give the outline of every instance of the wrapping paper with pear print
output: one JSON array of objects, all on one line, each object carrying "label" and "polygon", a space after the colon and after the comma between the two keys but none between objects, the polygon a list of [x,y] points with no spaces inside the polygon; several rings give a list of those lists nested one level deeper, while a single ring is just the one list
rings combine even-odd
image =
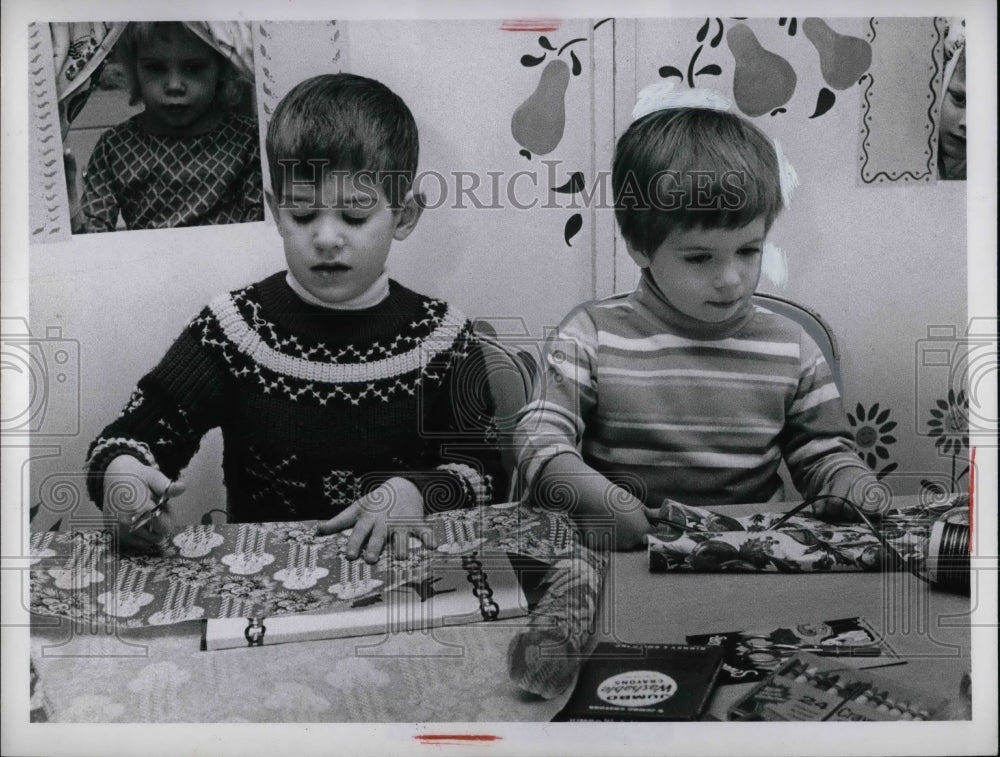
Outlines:
[{"label": "wrapping paper with pear print", "polygon": [[[656,572],[679,570],[702,572],[727,571],[756,572],[877,571],[889,566],[900,566],[899,561],[885,562],[880,539],[863,524],[833,524],[806,516],[792,516],[778,531],[771,527],[782,517],[783,513],[758,513],[750,516],[732,517],[701,508],[672,503],[663,516],[679,526],[663,525],[648,541],[649,571]],[[877,524],[881,536],[911,571],[923,572],[931,528],[937,519],[968,523],[969,502],[967,495],[957,495],[940,502],[886,510]]]},{"label": "wrapping paper with pear print", "polygon": [[[127,556],[117,559],[110,532],[96,530],[34,533],[31,538],[30,610],[37,615],[57,616],[121,629],[168,625],[196,619],[286,615],[303,612],[349,612],[352,607],[378,601],[381,588],[419,577],[433,552],[411,537],[407,557],[395,558],[387,548],[375,565],[344,557],[349,531],[320,537],[313,522],[266,523],[188,526],[174,533],[160,557]],[[582,550],[565,515],[511,505],[498,505],[479,509],[457,510],[430,516],[437,542],[436,552],[455,555],[500,551],[525,556],[550,564]]]}]

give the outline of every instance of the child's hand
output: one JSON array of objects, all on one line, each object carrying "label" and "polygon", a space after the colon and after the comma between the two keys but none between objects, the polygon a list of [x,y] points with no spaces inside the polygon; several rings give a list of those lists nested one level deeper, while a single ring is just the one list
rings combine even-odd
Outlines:
[{"label": "child's hand", "polygon": [[814,513],[817,517],[830,521],[860,521],[856,511],[842,500],[848,500],[869,515],[877,515],[883,508],[880,503],[882,488],[873,473],[856,468],[848,468],[840,471],[831,479],[821,491],[819,495],[828,495],[833,498],[822,499],[813,506]]},{"label": "child's hand", "polygon": [[353,527],[346,549],[346,557],[351,560],[357,559],[366,543],[364,558],[366,562],[376,563],[387,541],[392,542],[395,556],[401,559],[407,555],[409,534],[417,535],[427,547],[434,548],[436,544],[431,527],[424,520],[422,495],[413,483],[404,478],[393,477],[331,519],[317,525],[318,534],[329,534]]},{"label": "child's hand", "polygon": [[155,507],[156,500],[160,498],[169,487],[169,496],[173,497],[183,492],[184,484],[180,482],[171,483],[167,476],[130,455],[118,455],[108,465],[104,474],[104,504],[103,511],[106,527],[117,532],[118,542],[122,550],[150,554],[160,554],[162,539],[172,530],[172,520],[169,514],[169,505],[164,506],[159,515],[140,528],[132,529],[133,520]]},{"label": "child's hand", "polygon": [[659,510],[643,506],[626,513],[618,513],[615,520],[615,550],[630,550],[643,545],[647,537],[654,529],[650,519],[655,517]]}]

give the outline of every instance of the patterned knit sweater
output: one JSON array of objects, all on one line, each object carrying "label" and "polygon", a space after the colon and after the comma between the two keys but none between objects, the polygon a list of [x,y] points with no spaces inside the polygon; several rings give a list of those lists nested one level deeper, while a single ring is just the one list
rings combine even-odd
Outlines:
[{"label": "patterned knit sweater", "polygon": [[722,324],[706,324],[687,317],[669,304],[646,272],[636,291],[579,306],[568,315],[548,344],[544,355],[546,376],[532,402],[524,409],[518,426],[520,474],[532,485],[547,462],[559,454],[570,452],[653,507],[666,498],[701,506],[767,501],[780,492],[779,464],[784,457],[796,487],[807,495],[815,493],[839,470],[850,467],[868,470],[853,452],[840,397],[819,347],[795,322],[757,306]]},{"label": "patterned knit sweater", "polygon": [[149,229],[246,222],[264,220],[258,125],[253,118],[228,113],[216,128],[207,134],[191,137],[156,136],[148,133],[140,126],[140,114],[106,131],[99,139],[87,165],[81,208],[85,232],[115,231],[119,210],[128,229]]},{"label": "patterned knit sweater", "polygon": [[387,299],[364,310],[330,310],[303,303],[280,273],[214,300],[189,324],[157,366],[141,379],[120,416],[104,429],[88,450],[89,495],[102,506],[104,469],[116,454],[131,454],[174,479],[196,451],[204,434],[214,426],[223,429],[224,469],[230,521],[243,522],[329,518],[392,476],[400,475],[414,482],[423,494],[427,512],[490,502],[493,490],[504,491],[482,351],[465,318],[446,303],[417,294],[391,280]]}]

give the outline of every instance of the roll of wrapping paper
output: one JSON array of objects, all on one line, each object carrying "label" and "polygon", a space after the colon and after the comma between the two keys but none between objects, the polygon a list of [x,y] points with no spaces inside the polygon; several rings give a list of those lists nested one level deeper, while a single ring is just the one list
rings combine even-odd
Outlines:
[{"label": "roll of wrapping paper", "polygon": [[927,574],[930,581],[944,589],[964,594],[969,594],[971,581],[970,566],[971,562],[969,549],[970,527],[966,524],[940,520],[935,522],[931,530],[927,553]]},{"label": "roll of wrapping paper", "polygon": [[544,578],[547,587],[530,615],[529,628],[513,639],[508,650],[508,671],[513,682],[522,689],[549,700],[567,690],[573,683],[586,656],[589,643],[594,634],[608,559],[608,554],[580,547],[572,556],[554,563]]}]

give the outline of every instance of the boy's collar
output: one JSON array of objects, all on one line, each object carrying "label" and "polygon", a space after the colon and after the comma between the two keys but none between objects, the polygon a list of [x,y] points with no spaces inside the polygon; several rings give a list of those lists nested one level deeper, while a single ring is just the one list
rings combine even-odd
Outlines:
[{"label": "boy's collar", "polygon": [[308,304],[331,310],[360,310],[376,306],[387,298],[389,294],[389,274],[384,270],[368,289],[352,299],[336,303],[326,303],[307,291],[293,275],[290,269],[286,273],[286,282],[296,295]]},{"label": "boy's collar", "polygon": [[648,268],[643,268],[641,280],[633,295],[636,300],[652,310],[656,316],[678,334],[685,337],[700,340],[715,340],[727,338],[734,335],[753,318],[754,308],[751,302],[745,310],[724,321],[712,323],[693,318],[677,309],[666,297],[650,275]]}]

